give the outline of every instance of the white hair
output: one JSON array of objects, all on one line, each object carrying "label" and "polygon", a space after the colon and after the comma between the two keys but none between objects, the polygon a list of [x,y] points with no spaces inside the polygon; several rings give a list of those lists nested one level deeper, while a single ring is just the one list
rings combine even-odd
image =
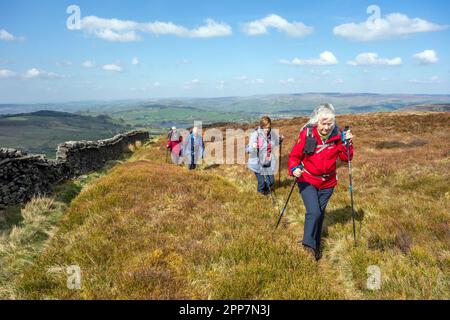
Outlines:
[{"label": "white hair", "polygon": [[317,125],[319,119],[328,118],[334,119],[333,120],[334,124],[335,122],[335,114],[336,116],[335,110],[332,104],[330,103],[325,103],[318,106],[317,106],[311,114],[308,122],[302,127],[306,127],[308,125]]}]

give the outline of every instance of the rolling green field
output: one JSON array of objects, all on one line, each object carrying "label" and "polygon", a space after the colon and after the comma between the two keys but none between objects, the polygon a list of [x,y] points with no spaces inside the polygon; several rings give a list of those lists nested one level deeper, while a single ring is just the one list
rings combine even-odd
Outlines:
[{"label": "rolling green field", "polygon": [[56,146],[60,143],[67,141],[80,140],[97,140],[111,137],[121,132],[130,131],[132,127],[124,123],[103,115],[93,117],[53,111],[39,111],[32,113],[0,116],[0,147],[19,148],[31,153],[42,153],[51,158],[55,157]]},{"label": "rolling green field", "polygon": [[237,122],[242,123],[256,120],[256,115],[248,114],[241,112],[224,112],[220,110],[209,111],[191,107],[185,107],[171,106],[156,104],[145,105],[123,108],[112,108],[109,110],[102,109],[90,111],[85,111],[81,114],[88,115],[97,115],[101,112],[107,112],[112,118],[125,121],[126,123],[136,127],[155,130],[160,129],[164,131],[172,126],[187,127],[193,126],[194,121],[201,121],[205,124],[221,122]]}]

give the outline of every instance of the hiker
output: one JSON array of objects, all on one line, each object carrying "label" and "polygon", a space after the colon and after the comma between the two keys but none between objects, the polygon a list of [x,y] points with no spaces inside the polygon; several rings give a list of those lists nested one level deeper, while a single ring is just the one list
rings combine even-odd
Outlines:
[{"label": "hiker", "polygon": [[268,195],[273,191],[274,185],[274,173],[276,169],[276,158],[274,152],[274,148],[280,144],[283,140],[283,136],[279,137],[271,129],[271,119],[267,116],[263,116],[260,120],[259,127],[251,134],[247,151],[250,154],[247,166],[250,170],[254,172],[257,180],[257,192],[264,195]]},{"label": "hiker", "polygon": [[181,142],[183,141],[183,138],[179,132],[178,132],[176,127],[174,126],[168,134],[168,142],[166,147],[171,153],[171,158],[173,163],[178,165],[180,162],[180,158],[182,154],[182,146]]},{"label": "hiker", "polygon": [[[325,209],[330,198],[337,183],[336,166],[338,156],[341,161],[349,162],[346,147],[343,143],[342,138],[342,130],[337,127],[335,120],[335,112],[334,107],[330,104],[322,104],[315,108],[307,124],[303,127],[295,144],[289,156],[288,165],[289,175],[296,177],[300,194],[306,209],[306,214],[304,228],[304,233],[302,243],[305,249],[318,261],[321,257],[321,235]],[[353,156],[352,133],[348,129],[345,134],[345,139],[348,140],[350,151],[350,161]]]},{"label": "hiker", "polygon": [[198,131],[198,127],[193,127],[192,131],[188,136],[183,147],[183,153],[185,157],[185,163],[187,163],[189,170],[196,169],[200,156],[203,160],[204,150],[204,143],[202,138]]}]

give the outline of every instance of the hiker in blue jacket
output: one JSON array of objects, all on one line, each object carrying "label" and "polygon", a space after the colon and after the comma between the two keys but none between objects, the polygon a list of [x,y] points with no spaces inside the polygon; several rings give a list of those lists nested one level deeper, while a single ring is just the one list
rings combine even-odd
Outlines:
[{"label": "hiker in blue jacket", "polygon": [[260,126],[251,134],[247,151],[250,154],[247,166],[250,170],[254,172],[257,179],[257,191],[264,195],[270,194],[274,187],[274,174],[277,168],[277,160],[274,152],[275,148],[282,142],[283,136],[279,137],[276,133],[271,130],[271,119],[265,115],[260,121]]},{"label": "hiker in blue jacket", "polygon": [[185,141],[183,148],[183,154],[185,158],[185,162],[188,166],[189,170],[195,169],[198,163],[200,156],[203,160],[204,150],[204,144],[203,140],[201,136],[198,132],[198,128],[194,127],[189,135]]}]

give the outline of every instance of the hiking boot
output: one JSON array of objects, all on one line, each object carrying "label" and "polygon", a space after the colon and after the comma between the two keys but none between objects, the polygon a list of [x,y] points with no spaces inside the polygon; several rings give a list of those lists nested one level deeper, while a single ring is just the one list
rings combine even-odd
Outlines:
[{"label": "hiking boot", "polygon": [[316,251],[312,248],[308,246],[303,244],[303,247],[306,252],[308,252],[317,262],[316,255]]},{"label": "hiking boot", "polygon": [[319,261],[322,257],[322,253],[320,249],[316,249],[318,250],[315,250],[315,257],[316,261]]},{"label": "hiking boot", "polygon": [[305,250],[306,251],[311,255],[313,256],[316,261],[319,261],[322,257],[322,253],[320,249],[314,249],[306,245],[302,244]]}]

